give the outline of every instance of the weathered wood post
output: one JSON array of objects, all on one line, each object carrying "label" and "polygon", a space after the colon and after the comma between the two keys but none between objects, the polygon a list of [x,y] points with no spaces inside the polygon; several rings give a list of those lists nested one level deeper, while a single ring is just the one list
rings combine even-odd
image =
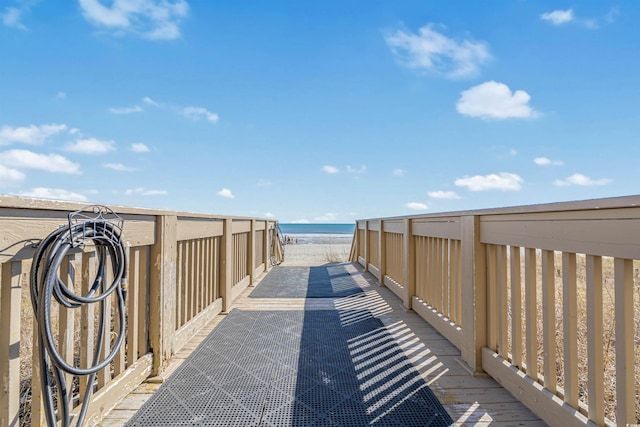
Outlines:
[{"label": "weathered wood post", "polygon": [[369,271],[369,267],[368,269],[369,263],[369,224],[368,220],[365,220],[364,223],[364,262],[364,269],[365,271]]},{"label": "weathered wood post", "polygon": [[264,271],[269,271],[271,266],[269,252],[269,244],[270,222],[267,220],[264,221],[265,224],[263,233],[262,246],[261,250],[262,250],[264,265]]},{"label": "weathered wood post", "polygon": [[176,289],[177,228],[177,215],[161,215],[156,217],[156,239],[155,244],[151,246],[150,252],[151,260],[150,277],[149,320],[149,336],[153,357],[152,375],[159,375],[166,367],[174,351],[174,342],[176,307],[175,295]]},{"label": "weathered wood post", "polygon": [[486,270],[485,247],[480,241],[480,216],[462,216],[461,220],[462,290],[462,322],[463,338],[462,358],[474,373],[482,373],[482,348],[487,345],[487,328],[486,321],[487,317]]}]

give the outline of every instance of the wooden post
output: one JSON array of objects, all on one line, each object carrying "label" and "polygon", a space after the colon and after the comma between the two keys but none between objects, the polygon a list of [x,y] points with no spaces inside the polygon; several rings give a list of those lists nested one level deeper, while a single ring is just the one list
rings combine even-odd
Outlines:
[{"label": "wooden post", "polygon": [[364,221],[365,226],[363,232],[364,230],[364,270],[368,272],[369,258],[369,229],[368,220]]},{"label": "wooden post", "polygon": [[403,283],[404,287],[403,304],[407,310],[412,310],[412,297],[416,294],[415,271],[415,249],[414,240],[412,237],[411,220],[405,217],[404,222],[403,245],[404,251],[404,267],[403,265],[404,277]]},{"label": "wooden post", "polygon": [[232,219],[226,217],[223,221],[223,234],[221,244],[220,282],[220,295],[223,300],[223,305],[222,312],[227,313],[231,310],[232,302],[231,300],[232,296],[233,256],[233,246],[232,223]]},{"label": "wooden post", "polygon": [[21,263],[9,261],[2,265],[0,278],[1,298],[2,308],[0,312],[0,359],[0,426],[17,426],[21,423],[19,419],[20,403],[20,340],[21,276]]},{"label": "wooden post", "polygon": [[378,244],[379,273],[380,277],[379,282],[381,286],[384,286],[384,280],[386,273],[386,241],[384,233],[384,221],[379,219]]},{"label": "wooden post", "polygon": [[248,253],[247,262],[249,266],[248,271],[250,278],[249,286],[255,286],[255,272],[256,268],[255,261],[256,259],[255,254],[256,244],[255,240],[256,220],[251,218],[250,225],[249,237],[247,245],[248,247],[247,249]]},{"label": "wooden post", "polygon": [[271,266],[269,252],[269,233],[270,223],[267,219],[265,222],[265,227],[263,233],[263,237],[262,241],[263,245],[262,249],[264,265],[264,271],[269,271]]},{"label": "wooden post", "polygon": [[462,358],[475,373],[482,373],[482,348],[487,345],[487,328],[486,321],[487,317],[486,272],[485,253],[484,246],[480,242],[480,221],[478,216],[462,216],[461,221],[461,230],[462,240],[461,244],[462,260],[462,324],[464,343],[462,350]]},{"label": "wooden post", "polygon": [[173,354],[174,348],[175,317],[176,313],[175,300],[176,277],[177,239],[177,216],[172,215],[157,216],[156,225],[156,242],[151,248],[149,315],[149,335],[151,348],[153,355],[152,375],[159,375],[166,367]]}]

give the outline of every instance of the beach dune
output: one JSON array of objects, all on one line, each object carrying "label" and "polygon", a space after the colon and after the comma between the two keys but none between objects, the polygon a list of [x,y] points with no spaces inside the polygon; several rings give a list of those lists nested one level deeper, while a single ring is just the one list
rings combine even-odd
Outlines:
[{"label": "beach dune", "polygon": [[331,262],[344,262],[348,261],[351,244],[333,243],[331,244],[292,244],[284,246],[285,256],[283,265],[292,265],[305,266],[322,265]]}]

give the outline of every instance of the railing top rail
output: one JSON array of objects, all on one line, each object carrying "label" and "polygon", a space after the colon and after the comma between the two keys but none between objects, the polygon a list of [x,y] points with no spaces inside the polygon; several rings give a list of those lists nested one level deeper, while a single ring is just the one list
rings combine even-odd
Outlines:
[{"label": "railing top rail", "polygon": [[640,207],[640,195],[627,196],[564,202],[559,202],[498,208],[456,211],[435,213],[429,213],[401,216],[386,217],[364,218],[356,219],[356,222],[363,221],[415,219],[438,219],[444,217],[479,216],[480,215],[501,215],[527,213],[538,213],[561,212],[589,210],[598,210]]},{"label": "railing top rail", "polygon": [[[91,203],[73,202],[33,198],[14,196],[0,195],[0,209],[30,209],[56,211],[76,211],[91,205]],[[191,219],[195,218],[202,219],[220,219],[225,218],[239,220],[250,220],[254,219],[262,221],[275,221],[272,219],[255,217],[209,214],[144,208],[139,208],[128,206],[118,206],[110,205],[108,206],[119,214],[138,215],[174,215],[178,217]]]}]

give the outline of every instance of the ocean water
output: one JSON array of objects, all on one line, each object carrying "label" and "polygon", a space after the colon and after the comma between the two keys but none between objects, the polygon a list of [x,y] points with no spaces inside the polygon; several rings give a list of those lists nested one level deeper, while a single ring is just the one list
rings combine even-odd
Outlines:
[{"label": "ocean water", "polygon": [[286,224],[279,224],[282,235],[291,239],[291,244],[320,244],[351,244],[356,223],[350,224]]}]

